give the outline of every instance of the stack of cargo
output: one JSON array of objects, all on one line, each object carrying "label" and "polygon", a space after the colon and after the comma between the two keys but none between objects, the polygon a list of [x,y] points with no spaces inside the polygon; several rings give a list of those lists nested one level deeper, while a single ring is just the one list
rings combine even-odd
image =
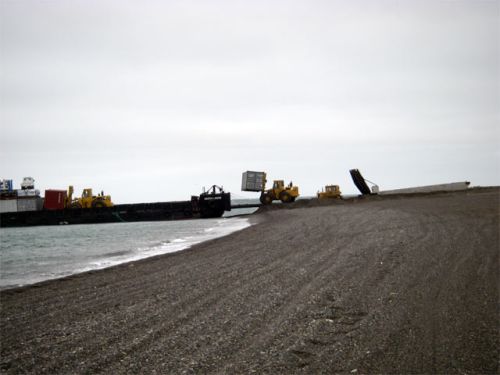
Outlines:
[{"label": "stack of cargo", "polygon": [[244,191],[259,192],[264,191],[266,183],[266,172],[247,171],[242,174],[242,186],[241,190]]},{"label": "stack of cargo", "polygon": [[13,188],[12,180],[2,179],[4,180],[0,180],[0,212],[17,212],[17,196],[16,192]]},{"label": "stack of cargo", "polygon": [[21,189],[17,190],[17,212],[28,211],[37,211],[41,210],[43,206],[43,202],[40,196],[40,191],[35,188],[34,184],[35,180],[31,177],[24,177],[21,185]]},{"label": "stack of cargo", "polygon": [[35,211],[41,210],[43,206],[43,200],[40,196],[40,191],[34,188],[34,179],[26,176],[21,184],[21,189],[14,190],[12,180],[0,180],[0,212],[12,212]]},{"label": "stack of cargo", "polygon": [[0,194],[3,196],[8,193],[13,191],[13,184],[12,180],[8,180],[4,179],[2,180],[0,180]]}]

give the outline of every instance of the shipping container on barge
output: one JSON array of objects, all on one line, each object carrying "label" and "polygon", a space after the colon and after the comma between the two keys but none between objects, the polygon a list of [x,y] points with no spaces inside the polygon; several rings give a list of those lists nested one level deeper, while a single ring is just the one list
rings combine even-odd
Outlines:
[{"label": "shipping container on barge", "polygon": [[43,200],[40,196],[40,191],[34,188],[34,179],[30,177],[25,177],[21,184],[21,189],[14,189],[13,181],[4,179],[0,180],[0,213],[20,212],[41,210],[43,205]]},{"label": "shipping container on barge", "polygon": [[75,208],[64,207],[64,203],[67,193],[63,190],[46,190],[44,208],[40,203],[36,210],[23,211],[15,210],[0,213],[0,227],[16,227],[46,225],[84,224],[109,223],[174,220],[221,217],[225,211],[231,211],[231,199],[230,194],[214,184],[209,190],[205,191],[198,196],[192,196],[190,200],[185,201],[127,204],[120,204],[109,207]]}]

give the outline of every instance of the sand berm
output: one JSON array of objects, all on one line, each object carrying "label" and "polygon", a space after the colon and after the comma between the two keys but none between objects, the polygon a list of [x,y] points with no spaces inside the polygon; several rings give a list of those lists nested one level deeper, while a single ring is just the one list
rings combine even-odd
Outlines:
[{"label": "sand berm", "polygon": [[372,374],[493,374],[499,372],[499,188],[473,188],[465,192],[392,197],[372,197],[322,203],[314,200],[297,202],[287,208],[271,207],[251,216],[256,225],[230,235],[204,243],[185,251],[26,287],[1,291],[1,373],[58,374],[250,374]]}]

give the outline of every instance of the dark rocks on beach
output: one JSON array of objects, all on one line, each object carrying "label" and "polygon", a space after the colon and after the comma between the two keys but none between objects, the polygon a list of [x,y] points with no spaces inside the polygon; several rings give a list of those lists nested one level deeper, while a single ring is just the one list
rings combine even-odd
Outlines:
[{"label": "dark rocks on beach", "polygon": [[376,197],[351,201],[297,202],[286,210],[270,207],[251,217],[257,224],[242,231],[201,244],[185,251],[23,288],[1,291],[1,355],[0,372],[5,373],[167,373],[186,374],[227,373],[310,374],[353,373],[443,373],[498,374],[499,218],[499,188],[488,188],[461,192],[401,197]]}]

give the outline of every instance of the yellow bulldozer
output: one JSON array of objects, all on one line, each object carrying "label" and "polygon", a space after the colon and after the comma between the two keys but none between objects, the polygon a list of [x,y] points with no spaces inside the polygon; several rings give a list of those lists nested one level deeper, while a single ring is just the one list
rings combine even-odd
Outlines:
[{"label": "yellow bulldozer", "polygon": [[318,191],[317,195],[318,199],[333,198],[341,198],[341,193],[340,189],[338,185],[326,185],[324,189],[323,188],[321,192]]},{"label": "yellow bulldozer", "polygon": [[95,197],[91,188],[87,188],[83,190],[81,197],[73,198],[73,194],[74,190],[73,186],[69,186],[66,204],[66,207],[71,208],[91,208],[110,207],[114,206],[111,200],[111,196],[106,195],[102,192]]}]

